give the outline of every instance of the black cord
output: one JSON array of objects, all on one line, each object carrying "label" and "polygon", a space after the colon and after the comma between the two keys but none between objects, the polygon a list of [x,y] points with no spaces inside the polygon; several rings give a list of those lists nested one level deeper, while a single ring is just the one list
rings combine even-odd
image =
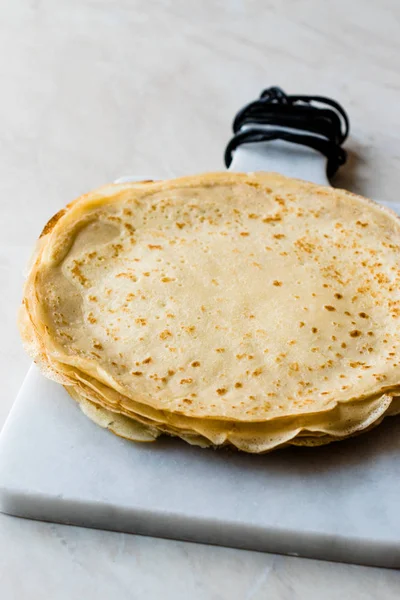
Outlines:
[{"label": "black cord", "polygon": [[[346,160],[347,154],[341,146],[349,134],[349,119],[341,105],[332,99],[321,96],[287,95],[278,87],[272,87],[263,91],[259,99],[247,105],[237,113],[233,123],[233,130],[235,134],[228,144],[225,151],[225,164],[229,168],[234,150],[244,143],[261,142],[280,139],[289,142],[304,145],[317,150],[327,157],[327,173],[330,178]],[[269,130],[259,126],[269,125]],[[246,125],[245,131],[240,130]]]}]

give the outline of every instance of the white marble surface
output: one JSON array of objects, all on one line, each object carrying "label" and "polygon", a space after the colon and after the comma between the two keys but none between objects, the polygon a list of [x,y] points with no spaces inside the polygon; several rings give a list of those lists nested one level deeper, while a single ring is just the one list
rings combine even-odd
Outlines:
[{"label": "white marble surface", "polygon": [[[149,1],[131,0],[9,0],[2,5],[0,24],[0,68],[2,87],[0,98],[0,221],[3,231],[0,240],[0,373],[2,381],[0,424],[4,421],[29,363],[21,348],[15,325],[15,310],[20,298],[23,266],[42,224],[63,204],[84,191],[125,173],[149,173],[163,177],[223,167],[222,156],[234,112],[263,88],[277,83],[289,92],[326,94],[336,97],[349,110],[351,121],[350,160],[334,183],[379,199],[397,201],[400,159],[400,114],[398,107],[400,80],[400,6],[396,0],[340,0],[331,4],[310,0]],[[126,598],[257,599],[300,600],[352,598],[366,600],[399,598],[399,572],[292,558],[31,522],[0,516],[0,594],[1,600],[107,598]]]},{"label": "white marble surface", "polygon": [[400,419],[390,419],[370,434],[313,451],[299,448],[258,456],[235,452],[214,452],[190,446],[179,440],[163,439],[154,444],[133,444],[103,430],[85,416],[60,385],[45,378],[36,368],[31,368],[26,378],[0,436],[0,509],[7,514],[61,523],[239,548],[364,565],[400,568],[400,523],[398,507],[400,492]]}]

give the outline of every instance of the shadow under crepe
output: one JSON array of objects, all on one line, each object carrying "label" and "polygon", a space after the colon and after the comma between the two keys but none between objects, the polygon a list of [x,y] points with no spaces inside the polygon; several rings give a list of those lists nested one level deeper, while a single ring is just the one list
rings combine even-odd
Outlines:
[{"label": "shadow under crepe", "polygon": [[347,160],[344,166],[338,170],[331,180],[333,187],[347,190],[356,194],[368,197],[368,191],[366,188],[365,179],[360,176],[360,172],[367,167],[367,162],[363,157],[363,147],[352,142],[346,149],[347,153]]},{"label": "shadow under crepe", "polygon": [[205,449],[190,445],[179,439],[166,436],[162,436],[152,444],[143,445],[144,450],[150,452],[162,450],[165,454],[178,452],[185,448],[185,453],[190,453],[193,459],[197,455],[202,462],[206,459],[215,468],[223,464],[233,466],[240,472],[245,469],[273,472],[277,472],[283,478],[302,477],[311,473],[313,477],[319,473],[338,473],[344,470],[356,470],[360,472],[371,465],[386,459],[388,455],[395,456],[400,456],[400,416],[388,417],[378,426],[370,431],[342,441],[333,442],[324,446],[306,447],[290,447],[279,449],[267,454],[248,454],[232,448]]}]

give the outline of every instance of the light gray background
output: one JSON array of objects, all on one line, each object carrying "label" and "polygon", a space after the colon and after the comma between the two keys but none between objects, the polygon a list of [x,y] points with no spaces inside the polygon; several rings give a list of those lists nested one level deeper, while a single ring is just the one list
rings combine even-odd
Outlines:
[{"label": "light gray background", "polygon": [[[0,174],[2,234],[0,238],[0,372],[2,383],[0,423],[4,421],[29,363],[21,348],[15,325],[15,311],[20,299],[23,267],[44,222],[64,204],[82,192],[129,172],[162,177],[222,168],[222,156],[234,112],[266,87],[277,83],[289,92],[328,94],[343,102],[351,117],[350,161],[333,183],[378,199],[397,201],[400,157],[400,113],[398,109],[400,81],[400,7],[395,0],[343,0],[333,3],[302,0],[205,1],[73,0],[6,0],[1,4],[0,31]],[[274,598],[281,599],[398,598],[400,576],[398,572],[299,559],[31,522],[0,516],[0,595],[1,599],[82,598],[136,598],[249,599]]]}]

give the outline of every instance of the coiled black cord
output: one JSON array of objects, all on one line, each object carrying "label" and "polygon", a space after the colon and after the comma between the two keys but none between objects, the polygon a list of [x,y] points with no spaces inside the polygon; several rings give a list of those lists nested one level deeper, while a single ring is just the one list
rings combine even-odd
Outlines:
[{"label": "coiled black cord", "polygon": [[[347,153],[341,146],[349,134],[349,119],[341,105],[332,99],[321,96],[287,95],[278,87],[272,87],[263,91],[259,99],[247,105],[237,113],[233,123],[234,135],[228,144],[225,151],[225,164],[227,169],[231,163],[233,152],[241,145],[246,143],[261,142],[280,139],[286,141],[307,146],[320,152],[327,157],[327,171],[328,177],[333,176],[339,167],[346,162]],[[240,130],[246,125],[246,130]]]}]

